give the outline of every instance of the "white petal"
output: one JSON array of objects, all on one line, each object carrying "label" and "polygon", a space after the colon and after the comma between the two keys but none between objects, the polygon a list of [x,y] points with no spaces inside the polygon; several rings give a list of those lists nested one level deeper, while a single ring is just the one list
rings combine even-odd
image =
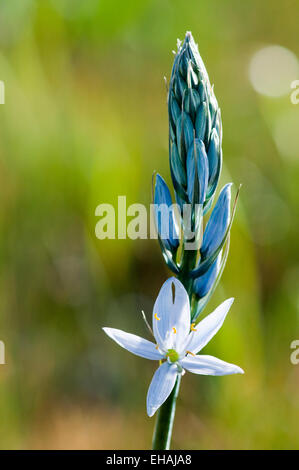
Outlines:
[{"label": "white petal", "polygon": [[122,347],[126,349],[132,353],[138,356],[148,359],[155,360],[159,360],[163,358],[163,356],[156,348],[155,344],[147,340],[140,337],[123,331],[118,329],[110,328],[103,328],[106,334]]},{"label": "white petal", "polygon": [[244,372],[241,368],[233,364],[228,363],[217,358],[212,356],[206,355],[198,355],[194,357],[189,356],[180,361],[180,363],[184,368],[193,373],[197,374],[218,376],[223,375],[227,375],[239,373],[243,374]]},{"label": "white petal", "polygon": [[174,364],[170,364],[166,361],[157,369],[154,375],[148,390],[147,399],[147,413],[149,417],[153,416],[157,409],[163,404],[170,394],[175,384],[178,372],[177,366]]},{"label": "white petal", "polygon": [[[181,345],[185,342],[190,330],[190,305],[188,295],[182,283],[173,277],[165,282],[162,287],[156,300],[153,311],[153,329],[155,337],[159,346],[166,348],[172,348],[180,350]],[[174,287],[174,297],[173,294],[173,285]],[[158,321],[156,317],[160,319]]]},{"label": "white petal", "polygon": [[235,299],[231,298],[225,301],[220,305],[210,314],[200,322],[196,325],[196,331],[192,331],[190,334],[190,339],[186,346],[186,350],[188,350],[195,354],[201,350],[211,339],[218,331],[221,327],[230,308],[234,300]]}]

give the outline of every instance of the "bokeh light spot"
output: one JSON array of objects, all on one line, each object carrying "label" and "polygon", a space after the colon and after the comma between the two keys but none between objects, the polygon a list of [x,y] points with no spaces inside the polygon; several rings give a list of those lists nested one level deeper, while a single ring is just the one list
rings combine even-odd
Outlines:
[{"label": "bokeh light spot", "polygon": [[291,82],[298,78],[299,72],[299,64],[296,55],[291,51],[284,47],[277,45],[271,45],[263,48],[259,50],[252,56],[249,67],[249,78],[253,88],[259,93],[271,97],[278,97],[290,93]]}]

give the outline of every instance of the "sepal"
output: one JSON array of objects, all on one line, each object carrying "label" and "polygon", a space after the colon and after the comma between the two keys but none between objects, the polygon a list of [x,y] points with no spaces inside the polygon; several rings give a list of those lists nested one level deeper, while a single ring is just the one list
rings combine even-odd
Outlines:
[{"label": "sepal", "polygon": [[155,219],[158,235],[166,249],[173,253],[176,251],[179,245],[179,233],[175,217],[174,209],[170,192],[166,183],[162,177],[157,173],[155,182],[154,201]]},{"label": "sepal", "polygon": [[198,298],[203,298],[209,292],[213,285],[216,280],[218,272],[219,272],[221,261],[221,254],[219,254],[217,258],[214,262],[210,267],[207,272],[195,280],[193,286],[193,291]]},{"label": "sepal", "polygon": [[231,189],[231,182],[230,184],[225,185],[221,191],[215,206],[213,210],[203,235],[203,240],[201,248],[201,255],[205,260],[212,255],[218,248],[222,241],[228,227],[230,219],[230,211]]},{"label": "sepal", "polygon": [[[187,192],[190,203],[194,200],[195,204],[203,204],[205,200],[208,182],[208,160],[203,141],[199,139],[195,139],[189,149],[187,157]],[[198,184],[198,194],[195,194],[196,184],[195,178],[197,177]]]}]

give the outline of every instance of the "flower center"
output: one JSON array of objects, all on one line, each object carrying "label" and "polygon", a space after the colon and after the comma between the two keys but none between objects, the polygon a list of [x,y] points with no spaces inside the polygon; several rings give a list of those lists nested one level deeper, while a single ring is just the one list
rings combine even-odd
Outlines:
[{"label": "flower center", "polygon": [[168,349],[166,356],[167,357],[168,357],[171,362],[174,363],[178,361],[179,357],[179,355],[177,351],[173,349]]}]

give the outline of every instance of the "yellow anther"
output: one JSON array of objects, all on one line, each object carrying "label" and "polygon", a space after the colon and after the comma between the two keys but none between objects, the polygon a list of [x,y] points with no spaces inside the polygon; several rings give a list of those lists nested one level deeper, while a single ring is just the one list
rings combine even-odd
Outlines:
[{"label": "yellow anther", "polygon": [[191,331],[197,331],[197,329],[195,327],[195,323],[192,323],[190,327]]},{"label": "yellow anther", "polygon": [[155,319],[159,321],[160,321],[160,319],[157,314],[156,312],[154,315],[154,317]]},{"label": "yellow anther", "polygon": [[174,333],[175,335],[177,332],[176,328],[175,327],[172,328]]},{"label": "yellow anther", "polygon": [[157,344],[155,348],[157,351],[159,349],[159,345]]},{"label": "yellow anther", "polygon": [[190,351],[186,351],[186,354],[189,354],[195,357],[195,354]]}]

